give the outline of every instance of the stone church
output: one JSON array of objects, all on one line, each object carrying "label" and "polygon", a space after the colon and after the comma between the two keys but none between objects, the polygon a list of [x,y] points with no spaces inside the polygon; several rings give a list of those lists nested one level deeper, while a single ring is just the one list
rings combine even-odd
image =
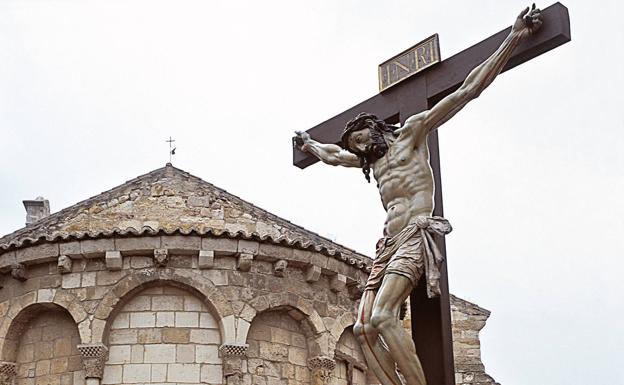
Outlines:
[{"label": "stone church", "polygon": [[[51,215],[47,200],[24,201],[28,225],[0,239],[0,385],[220,384],[227,385],[365,385],[378,383],[369,372],[352,331],[359,297],[370,268],[371,259],[268,212],[169,164]],[[457,384],[493,384],[481,362],[478,334],[490,312],[452,296],[453,330]]]}]

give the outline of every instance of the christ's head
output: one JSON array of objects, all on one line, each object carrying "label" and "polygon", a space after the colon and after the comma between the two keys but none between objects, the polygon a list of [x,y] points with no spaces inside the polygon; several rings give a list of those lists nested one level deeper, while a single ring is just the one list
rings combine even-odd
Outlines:
[{"label": "christ's head", "polygon": [[388,149],[388,145],[384,137],[384,132],[391,134],[394,130],[392,126],[388,126],[383,120],[378,119],[375,115],[363,112],[358,115],[347,123],[342,136],[342,144],[343,148],[359,157],[362,168],[366,178],[370,183],[370,165],[380,158],[384,156]]}]

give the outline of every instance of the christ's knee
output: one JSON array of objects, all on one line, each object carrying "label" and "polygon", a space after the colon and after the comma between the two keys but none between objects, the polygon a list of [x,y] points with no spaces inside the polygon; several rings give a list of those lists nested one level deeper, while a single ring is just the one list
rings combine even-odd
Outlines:
[{"label": "christ's knee", "polygon": [[392,312],[384,309],[380,310],[374,311],[371,317],[370,322],[371,326],[378,331],[383,334],[383,331],[396,326],[398,319],[395,312]]},{"label": "christ's knee", "polygon": [[353,330],[354,335],[360,342],[360,343],[364,344],[368,341],[374,340],[377,336],[378,332],[374,329],[370,323],[364,323],[359,321],[354,325]]}]

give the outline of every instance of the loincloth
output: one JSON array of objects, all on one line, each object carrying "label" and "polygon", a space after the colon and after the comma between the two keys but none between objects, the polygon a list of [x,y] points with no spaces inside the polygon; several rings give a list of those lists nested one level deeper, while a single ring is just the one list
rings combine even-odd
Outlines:
[{"label": "loincloth", "polygon": [[440,294],[439,280],[440,276],[440,268],[443,261],[443,257],[434,240],[432,233],[443,235],[450,233],[452,229],[448,221],[441,217],[428,217],[420,216],[393,237],[382,238],[378,244],[376,256],[364,290],[378,290],[386,274],[397,274],[407,277],[415,288],[423,273],[427,283],[427,293],[430,298]]}]

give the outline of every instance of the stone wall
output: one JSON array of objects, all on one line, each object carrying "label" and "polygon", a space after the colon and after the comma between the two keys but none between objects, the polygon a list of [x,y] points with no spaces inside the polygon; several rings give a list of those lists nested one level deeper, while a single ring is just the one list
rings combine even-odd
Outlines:
[{"label": "stone wall", "polygon": [[222,384],[221,360],[218,356],[218,349],[221,342],[217,321],[200,299],[187,291],[169,286],[157,286],[142,291],[130,300],[113,319],[108,337],[109,356],[105,366],[102,384],[113,384],[157,383],[162,384],[193,383]]},{"label": "stone wall", "polygon": [[80,341],[77,328],[70,315],[61,309],[52,307],[45,309],[40,309],[23,326],[24,328],[16,348],[16,360],[17,366],[16,385],[83,385],[85,381],[82,360],[77,347]]},{"label": "stone wall", "polygon": [[249,331],[248,372],[244,376],[244,384],[263,385],[300,385],[309,384],[310,380],[308,365],[308,349],[307,338],[312,337],[310,328],[302,322],[302,317],[297,315],[293,316],[284,310],[261,313],[254,320]]}]

